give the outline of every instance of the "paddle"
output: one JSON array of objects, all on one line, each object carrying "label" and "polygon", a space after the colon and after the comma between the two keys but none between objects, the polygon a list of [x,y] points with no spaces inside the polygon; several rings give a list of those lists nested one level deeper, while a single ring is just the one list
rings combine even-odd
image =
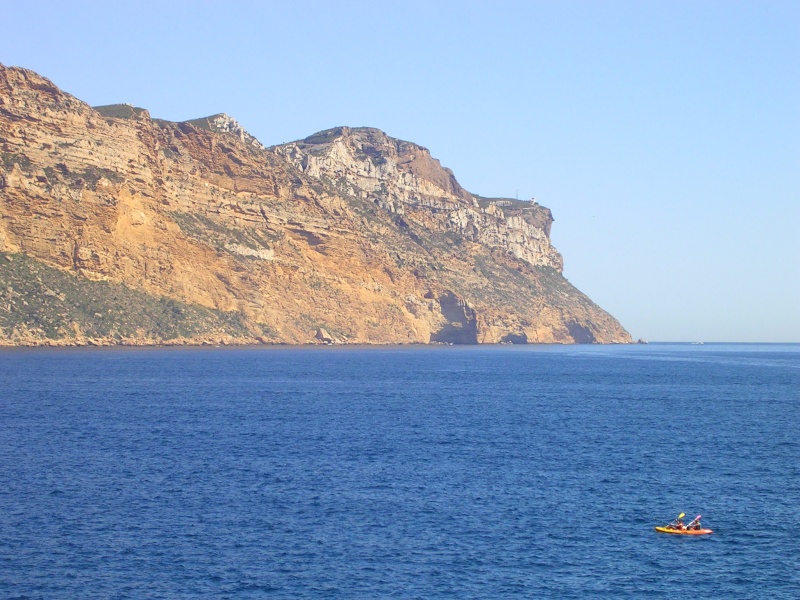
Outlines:
[{"label": "paddle", "polygon": [[697,515],[689,524],[686,529],[690,529],[695,526],[698,530],[700,527],[699,522],[702,516],[703,515]]}]

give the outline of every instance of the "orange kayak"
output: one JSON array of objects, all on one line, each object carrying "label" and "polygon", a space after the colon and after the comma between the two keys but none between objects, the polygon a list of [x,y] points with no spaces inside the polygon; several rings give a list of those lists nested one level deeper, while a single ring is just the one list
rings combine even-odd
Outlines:
[{"label": "orange kayak", "polygon": [[682,535],[704,535],[713,533],[713,530],[709,529],[691,529],[693,530],[685,529],[684,530],[667,527],[658,527],[658,526],[654,529],[659,532],[664,533]]}]

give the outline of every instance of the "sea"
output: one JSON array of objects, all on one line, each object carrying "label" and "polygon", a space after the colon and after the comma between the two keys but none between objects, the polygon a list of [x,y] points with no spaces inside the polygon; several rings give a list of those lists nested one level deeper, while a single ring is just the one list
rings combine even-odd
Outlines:
[{"label": "sea", "polygon": [[[663,598],[800,599],[800,345],[707,344],[599,346],[473,346],[12,349],[0,350],[0,598],[117,598]],[[681,514],[700,516],[713,535],[692,537],[657,533],[654,529]]]}]

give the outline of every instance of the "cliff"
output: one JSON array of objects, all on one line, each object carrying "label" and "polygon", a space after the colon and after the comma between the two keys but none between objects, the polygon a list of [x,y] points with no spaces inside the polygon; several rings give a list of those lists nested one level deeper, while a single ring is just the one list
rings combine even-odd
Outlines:
[{"label": "cliff", "polygon": [[538,204],[505,199],[486,199],[471,194],[421,146],[391,138],[377,129],[341,127],[299,141],[266,149],[227,114],[178,123],[153,119],[146,110],[122,104],[92,108],[31,71],[0,66],[0,314],[0,344],[149,343],[273,343],[342,342],[359,343],[630,342],[630,337],[618,322],[562,278],[562,258],[550,242],[551,212]]}]

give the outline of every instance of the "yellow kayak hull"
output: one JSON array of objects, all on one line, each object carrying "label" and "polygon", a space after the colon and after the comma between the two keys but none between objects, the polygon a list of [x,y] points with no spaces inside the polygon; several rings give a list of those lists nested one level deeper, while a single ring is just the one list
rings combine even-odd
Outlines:
[{"label": "yellow kayak hull", "polygon": [[713,533],[713,530],[709,529],[696,529],[690,530],[686,529],[682,530],[668,527],[658,527],[654,527],[657,532],[672,534],[683,535],[705,535]]}]

